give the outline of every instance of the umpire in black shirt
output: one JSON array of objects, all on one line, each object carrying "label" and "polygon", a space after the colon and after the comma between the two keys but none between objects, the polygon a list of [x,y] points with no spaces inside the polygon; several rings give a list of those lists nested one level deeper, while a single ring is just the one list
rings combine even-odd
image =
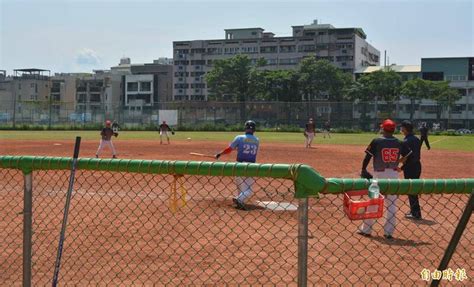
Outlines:
[{"label": "umpire in black shirt", "polygon": [[427,126],[426,122],[423,122],[419,130],[420,132],[420,137],[421,143],[420,141],[420,146],[425,142],[427,149],[430,150],[430,145],[428,139],[428,130],[429,130]]},{"label": "umpire in black shirt", "polygon": [[[401,132],[405,135],[404,142],[409,146],[412,151],[411,155],[407,159],[405,163],[402,167],[405,179],[419,179],[420,177],[422,168],[420,160],[420,154],[421,146],[420,141],[413,133],[413,124],[409,121],[403,121],[401,125]],[[421,209],[419,203],[418,195],[408,195],[409,199],[410,207],[410,213],[406,214],[404,217],[417,220],[421,219]]]}]

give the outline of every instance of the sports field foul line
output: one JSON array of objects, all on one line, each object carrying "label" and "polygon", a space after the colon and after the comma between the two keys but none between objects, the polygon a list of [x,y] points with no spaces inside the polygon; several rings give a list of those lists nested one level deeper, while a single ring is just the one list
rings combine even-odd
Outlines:
[{"label": "sports field foul line", "polygon": [[430,143],[431,145],[442,141],[447,139],[447,137],[445,137],[440,139],[439,139]]}]

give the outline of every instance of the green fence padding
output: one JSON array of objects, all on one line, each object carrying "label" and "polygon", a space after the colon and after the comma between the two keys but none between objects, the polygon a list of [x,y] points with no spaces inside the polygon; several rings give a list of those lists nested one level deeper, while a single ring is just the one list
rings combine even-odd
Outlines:
[{"label": "green fence padding", "polygon": [[[325,184],[324,178],[317,173],[310,166],[295,164],[291,165],[287,164],[260,164],[229,162],[176,161],[152,160],[106,159],[86,158],[79,158],[77,164],[77,170],[90,170],[120,172],[159,174],[197,175],[206,176],[231,176],[254,177],[265,177],[286,179],[293,180],[295,184],[295,197],[302,198],[316,196]],[[15,156],[0,156],[0,168],[8,168],[19,169],[28,174],[34,170],[65,170],[70,169],[72,162],[72,158],[62,157]]]},{"label": "green fence padding", "polygon": [[[467,178],[465,179],[377,179],[381,192],[385,194],[425,194],[448,193],[471,193],[474,188],[474,178]],[[370,181],[366,179],[354,179],[328,178],[325,189],[318,192],[335,194],[353,190],[360,190],[367,189],[370,184]]]},{"label": "green fence padding", "polygon": [[[216,176],[265,177],[287,179],[294,181],[296,198],[316,197],[320,193],[326,193],[333,194],[342,193],[346,191],[367,189],[370,184],[370,180],[362,179],[351,179],[333,178],[325,179],[310,166],[297,164],[254,164],[248,163],[226,162],[180,161],[149,160],[111,159],[78,158],[77,169],[81,170],[162,174]],[[378,179],[381,191],[385,194],[421,194],[444,193],[472,193],[474,186],[474,179],[416,179],[412,180]],[[29,173],[35,170],[69,170],[72,163],[72,158],[62,157],[16,156],[0,156],[0,168],[20,169],[25,173]]]}]

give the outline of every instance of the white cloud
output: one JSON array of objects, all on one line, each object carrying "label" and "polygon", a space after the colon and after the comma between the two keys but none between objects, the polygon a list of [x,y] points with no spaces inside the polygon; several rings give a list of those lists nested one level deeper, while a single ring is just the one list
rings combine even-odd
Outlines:
[{"label": "white cloud", "polygon": [[93,50],[88,48],[84,48],[80,50],[79,50],[76,56],[76,60],[75,63],[80,66],[95,67],[101,64],[101,60],[99,56],[96,51]]}]

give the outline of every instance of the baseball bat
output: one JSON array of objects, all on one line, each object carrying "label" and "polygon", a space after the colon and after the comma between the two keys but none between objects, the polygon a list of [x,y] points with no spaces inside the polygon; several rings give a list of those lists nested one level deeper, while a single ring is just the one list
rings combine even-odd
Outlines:
[{"label": "baseball bat", "polygon": [[215,160],[215,156],[206,154],[191,152],[190,155],[203,157],[214,158]]},{"label": "baseball bat", "polygon": [[69,184],[66,196],[66,200],[65,204],[62,224],[60,234],[54,271],[52,283],[52,286],[55,287],[57,286],[60,268],[62,254],[65,237],[67,222],[68,215],[72,194],[74,184],[76,167],[77,167],[77,161],[79,153],[80,145],[81,141],[81,137],[76,137],[73,158],[71,167],[71,171],[69,180]]}]

